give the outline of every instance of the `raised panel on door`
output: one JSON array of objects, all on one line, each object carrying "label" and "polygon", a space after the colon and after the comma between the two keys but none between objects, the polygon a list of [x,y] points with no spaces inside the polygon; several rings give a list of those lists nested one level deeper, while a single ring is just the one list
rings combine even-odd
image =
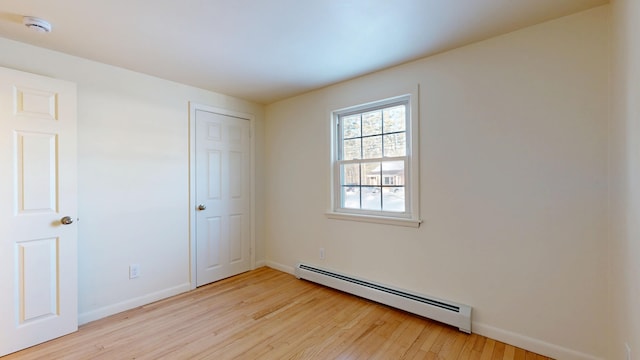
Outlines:
[{"label": "raised panel on door", "polygon": [[243,166],[242,168],[243,157],[242,153],[238,151],[230,151],[228,155],[229,157],[229,178],[230,188],[229,195],[233,200],[242,198],[243,186]]},{"label": "raised panel on door", "polygon": [[18,283],[20,287],[18,291],[19,296],[18,300],[19,314],[18,322],[21,326],[30,323],[59,315],[59,305],[58,300],[60,296],[58,288],[58,256],[59,238],[49,238],[18,242],[16,245],[17,251]]},{"label": "raised panel on door", "polygon": [[60,220],[67,215],[71,221],[77,217],[76,122],[76,89],[75,84],[8,69],[0,68],[0,175],[0,234],[0,331],[0,356],[52,339],[77,330],[77,229],[75,223],[64,225]]},{"label": "raised panel on door", "polygon": [[27,88],[17,85],[14,86],[15,96],[14,100],[15,115],[20,116],[34,117],[43,120],[58,120],[58,93],[54,91]]},{"label": "raised panel on door", "polygon": [[229,215],[229,259],[230,263],[236,263],[244,260],[243,241],[243,215],[241,214]]},{"label": "raised panel on door", "polygon": [[201,254],[205,255],[202,258],[204,262],[204,267],[209,270],[222,266],[221,256],[222,254],[222,224],[221,217],[217,217],[207,218],[206,243]]},{"label": "raised panel on door", "polygon": [[17,213],[24,214],[43,212],[54,213],[58,211],[57,200],[58,191],[57,176],[57,134],[47,133],[39,133],[16,131],[15,145],[17,178],[17,185],[14,196],[18,199],[17,203],[18,207]]},{"label": "raised panel on door", "polygon": [[207,175],[206,184],[208,188],[208,193],[207,200],[220,200],[222,192],[222,181],[221,177],[222,171],[222,158],[223,154],[220,150],[208,151]]}]

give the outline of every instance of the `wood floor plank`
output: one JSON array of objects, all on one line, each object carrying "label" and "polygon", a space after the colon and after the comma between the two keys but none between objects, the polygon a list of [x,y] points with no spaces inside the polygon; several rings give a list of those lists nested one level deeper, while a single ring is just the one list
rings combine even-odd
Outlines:
[{"label": "wood floor plank", "polygon": [[505,344],[503,343],[497,342],[495,346],[494,347],[492,358],[494,360],[503,360],[505,349]]},{"label": "wood floor plank", "polygon": [[482,358],[482,354],[485,346],[488,339],[486,337],[480,336],[477,338],[471,353],[469,359],[474,360],[478,360]]},{"label": "wood floor plank", "polygon": [[451,346],[446,353],[442,357],[448,360],[453,360],[458,359],[463,349],[465,344],[469,341],[470,335],[458,331]]},{"label": "wood floor plank", "polygon": [[493,352],[496,342],[495,340],[491,339],[487,339],[480,358],[482,360],[489,360],[492,358]]},{"label": "wood floor plank", "polygon": [[430,321],[425,321],[425,327],[415,340],[411,344],[405,353],[402,357],[402,359],[413,359],[417,352],[424,351],[420,349],[425,340],[437,326],[436,326],[434,322]]},{"label": "wood floor plank", "polygon": [[513,360],[525,360],[526,356],[526,352],[524,349],[520,348],[516,348]]},{"label": "wood floor plank", "polygon": [[528,360],[537,360],[537,354],[528,351],[527,350],[525,359]]},{"label": "wood floor plank", "polygon": [[466,359],[538,360],[547,358],[476,334],[468,335],[448,326],[379,304],[298,279],[288,274],[267,268],[262,268],[214,283],[180,295],[121,313],[81,326],[77,332],[7,356],[1,360],[62,359],[66,360],[95,359],[99,360],[124,359],[150,360],[163,359],[418,359]]},{"label": "wood floor plank", "polygon": [[462,349],[458,357],[460,359],[471,359],[472,357],[474,347],[479,337],[477,334],[470,334],[466,339]]},{"label": "wood floor plank", "polygon": [[504,354],[502,359],[514,359],[515,355],[515,351],[516,349],[515,347],[510,345],[506,345],[505,348]]},{"label": "wood floor plank", "polygon": [[371,358],[373,360],[398,359],[402,359],[410,347],[424,329],[426,326],[424,322],[413,317],[405,314],[405,315],[401,320],[401,324],[398,329],[384,344]]}]

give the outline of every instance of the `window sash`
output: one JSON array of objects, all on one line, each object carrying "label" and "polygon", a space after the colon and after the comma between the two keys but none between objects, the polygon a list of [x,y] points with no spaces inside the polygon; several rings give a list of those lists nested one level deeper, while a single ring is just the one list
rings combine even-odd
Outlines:
[{"label": "window sash", "polygon": [[[409,177],[410,171],[409,167],[410,161],[408,156],[401,157],[368,159],[358,160],[339,160],[335,161],[334,174],[335,174],[334,193],[334,211],[347,213],[360,214],[366,214],[376,216],[383,216],[403,218],[411,218],[411,204],[410,189],[411,185],[406,181]],[[404,188],[404,211],[388,211],[382,210],[383,207],[381,202],[381,210],[376,210],[364,209],[360,203],[360,208],[351,208],[345,207],[342,191],[342,187],[375,188]],[[401,185],[384,185],[383,174],[380,180],[380,185],[368,185],[363,183],[364,176],[360,173],[360,184],[356,185],[349,185],[345,183],[341,169],[342,165],[355,164],[360,165],[370,163],[375,163],[392,162],[395,161],[403,161],[403,169],[404,183]]]}]

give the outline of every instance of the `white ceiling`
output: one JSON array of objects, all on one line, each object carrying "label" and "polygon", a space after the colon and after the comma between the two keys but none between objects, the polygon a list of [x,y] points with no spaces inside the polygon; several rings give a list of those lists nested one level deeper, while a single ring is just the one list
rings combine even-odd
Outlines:
[{"label": "white ceiling", "polygon": [[[0,5],[0,36],[152,75],[162,78],[262,103],[267,103],[395,65],[607,3],[609,0],[103,0],[1,0]],[[53,31],[48,34],[32,32],[22,25],[22,15],[38,16],[53,24]]]}]

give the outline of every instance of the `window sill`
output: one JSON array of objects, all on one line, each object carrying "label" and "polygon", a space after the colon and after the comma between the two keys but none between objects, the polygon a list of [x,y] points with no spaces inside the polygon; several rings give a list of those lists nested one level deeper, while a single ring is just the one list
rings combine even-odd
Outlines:
[{"label": "window sill", "polygon": [[326,217],[330,219],[341,220],[364,222],[408,227],[418,228],[422,222],[422,220],[410,219],[395,218],[378,216],[364,215],[342,213],[332,212],[326,212]]}]

